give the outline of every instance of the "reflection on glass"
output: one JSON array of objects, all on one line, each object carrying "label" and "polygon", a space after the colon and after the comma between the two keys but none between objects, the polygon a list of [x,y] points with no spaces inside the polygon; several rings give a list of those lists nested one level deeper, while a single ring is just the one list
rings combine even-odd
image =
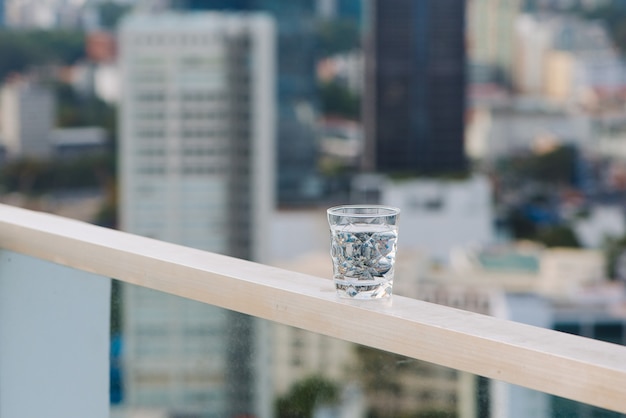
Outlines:
[{"label": "reflection on glass", "polygon": [[[116,390],[112,408],[113,418],[139,417],[138,412],[150,411],[157,416],[221,417],[227,416],[282,417],[444,418],[519,417],[619,417],[623,415],[540,392],[314,333],[304,330],[250,317],[182,298],[125,284],[122,293],[115,284],[112,317],[119,316],[111,342],[113,347],[125,347],[121,352],[112,349],[112,387]],[[614,338],[614,332],[622,327],[600,325],[587,328]],[[563,324],[559,330],[581,331]],[[124,300],[124,309],[119,310],[121,293]]]},{"label": "reflection on glass", "polygon": [[454,417],[459,409],[459,373],[453,370],[299,329],[258,319],[174,296],[130,285],[119,287],[115,285],[113,317],[118,317],[114,338],[123,342],[124,349],[112,364],[116,367],[111,385],[117,389],[116,401],[112,413],[120,417],[132,417],[140,411],[150,410],[164,414],[185,414],[196,417],[251,415],[261,417],[317,416],[384,417],[413,416]]}]

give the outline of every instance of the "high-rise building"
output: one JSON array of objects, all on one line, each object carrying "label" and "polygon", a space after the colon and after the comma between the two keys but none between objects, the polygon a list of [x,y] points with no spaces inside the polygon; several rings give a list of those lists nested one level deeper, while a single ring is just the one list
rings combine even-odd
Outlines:
[{"label": "high-rise building", "polygon": [[514,63],[515,45],[515,22],[520,15],[522,7],[522,0],[467,0],[467,36],[468,56],[470,63],[472,81],[478,83],[497,83],[507,87],[511,86]]},{"label": "high-rise building", "polygon": [[365,133],[364,170],[407,175],[425,174],[432,175],[463,172],[467,168],[464,147],[465,76],[465,2],[456,0],[375,0],[370,4],[366,40],[366,81],[363,108],[363,118]]},{"label": "high-rise building", "polygon": [[282,206],[298,206],[318,201],[321,193],[320,180],[317,170],[318,155],[315,124],[318,111],[315,56],[316,51],[315,34],[316,2],[312,0],[284,1],[278,0],[172,0],[172,5],[176,8],[195,11],[202,10],[260,11],[269,13],[275,18],[277,29],[277,75],[276,94],[278,99],[277,148],[277,201]]},{"label": "high-rise building", "polygon": [[54,99],[52,91],[39,83],[18,77],[9,81],[2,86],[0,109],[1,121],[0,121],[2,141],[6,154],[8,158],[21,157],[29,157],[44,158],[50,156],[52,151],[50,143],[50,133],[54,125]]},{"label": "high-rise building", "polygon": [[317,0],[318,15],[323,18],[339,19],[344,20],[350,20],[360,24],[363,12],[364,2],[368,0]]},{"label": "high-rise building", "polygon": [[[123,85],[120,116],[121,226],[126,231],[188,246],[253,260],[264,260],[267,221],[274,204],[275,28],[271,17],[261,14],[205,13],[192,14],[164,13],[152,15],[133,14],[123,21],[120,31],[120,60]],[[207,417],[220,417],[252,414],[262,417],[269,416],[267,397],[262,390],[269,387],[252,351],[258,348],[262,326],[253,318],[205,305],[168,297],[136,287],[126,287],[124,291],[125,397],[128,406],[164,408],[176,413]]]}]

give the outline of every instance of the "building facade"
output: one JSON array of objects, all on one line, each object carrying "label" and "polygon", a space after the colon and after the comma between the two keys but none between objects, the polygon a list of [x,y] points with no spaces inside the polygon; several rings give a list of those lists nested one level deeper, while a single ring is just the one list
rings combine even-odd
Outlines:
[{"label": "building facade", "polygon": [[466,171],[466,163],[463,145],[465,98],[465,2],[454,0],[421,1],[403,0],[372,1],[369,17],[369,30],[366,43],[366,83],[363,108],[365,134],[364,169],[368,171],[403,174],[437,174]]},{"label": "building facade", "polygon": [[[412,282],[400,282],[402,294],[426,301],[497,317],[534,326],[551,329],[619,344],[626,344],[626,316],[623,309],[626,294],[623,282],[607,281],[604,274],[606,262],[600,250],[549,248],[527,242],[514,244],[498,245],[472,249],[458,252],[450,269],[424,269],[419,278]],[[617,417],[622,415],[508,383],[464,373],[458,373],[458,416],[463,418],[486,417],[583,417],[598,416]],[[410,264],[399,268],[407,272],[416,271],[414,257]]]},{"label": "building facade", "polygon": [[495,83],[511,88],[515,51],[514,26],[522,10],[522,0],[467,0],[467,31],[468,57],[473,74],[473,82],[482,83]]},{"label": "building facade", "polygon": [[55,104],[52,91],[38,83],[19,78],[7,81],[2,88],[1,95],[1,119],[2,141],[8,158],[23,157],[45,158],[50,156],[52,150],[49,137],[54,124],[54,112]]},{"label": "building facade", "polygon": [[[263,261],[267,221],[274,204],[274,78],[275,30],[272,18],[259,14],[239,15],[207,12],[194,14],[164,13],[156,15],[133,14],[123,22],[120,33],[122,92],[120,120],[121,227],[126,231],[188,246],[247,259]],[[187,416],[218,417],[251,414],[262,417],[269,416],[269,404],[262,388],[270,388],[257,364],[263,325],[249,317],[213,307],[176,299],[135,287],[124,289],[125,393],[128,406],[160,408]]]},{"label": "building facade", "polygon": [[207,10],[257,12],[264,12],[269,14],[275,19],[277,27],[277,72],[278,80],[276,84],[277,108],[278,113],[276,150],[277,154],[276,179],[278,204],[285,207],[291,207],[308,205],[319,200],[322,190],[317,168],[318,159],[316,125],[318,110],[317,88],[315,69],[316,50],[315,31],[316,2],[312,0],[284,1],[268,0],[174,0],[171,5],[182,10],[200,11]]}]

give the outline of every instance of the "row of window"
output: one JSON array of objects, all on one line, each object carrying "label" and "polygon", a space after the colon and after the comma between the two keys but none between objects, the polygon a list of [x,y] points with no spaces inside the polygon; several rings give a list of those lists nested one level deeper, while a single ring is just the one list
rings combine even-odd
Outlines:
[{"label": "row of window", "polygon": [[[162,46],[167,45],[180,46],[197,45],[201,46],[214,44],[221,45],[228,41],[233,42],[233,38],[224,33],[204,33],[192,34],[194,33],[183,34],[165,35],[160,33],[135,35],[127,41],[130,45],[139,46]],[[250,39],[244,37],[237,39],[239,44],[244,45],[249,45]]]},{"label": "row of window", "polygon": [[199,94],[195,97],[185,93],[181,94],[169,94],[162,90],[148,90],[135,92],[133,96],[135,101],[143,105],[149,103],[160,103],[167,101],[177,100],[184,103],[186,102],[199,103],[223,103],[230,99],[240,102],[245,102],[249,101],[249,96],[245,88],[238,94],[228,94],[216,91],[209,93]]},{"label": "row of window", "polygon": [[[200,155],[186,155],[179,163],[184,167],[179,171],[187,174],[191,173],[184,168],[186,167],[203,167],[202,173],[225,173],[229,171],[228,166],[236,167],[230,163],[230,159],[225,158],[223,154],[204,154]],[[154,157],[149,158],[144,158],[136,164],[139,167],[144,168],[160,166],[165,168],[167,164],[164,158]],[[156,172],[146,173],[144,169],[136,171],[143,174],[159,174]],[[172,168],[168,172],[173,173]],[[160,172],[165,174],[165,171]]]},{"label": "row of window", "polygon": [[188,148],[184,149],[182,153],[184,156],[191,157],[217,156],[222,157],[228,155],[229,151],[226,147],[218,148],[209,148],[197,147],[195,148]]},{"label": "row of window", "polygon": [[[225,130],[216,130],[204,127],[206,128],[188,129],[184,129],[180,134],[182,138],[225,138],[229,136],[229,131]],[[138,129],[135,134],[137,138],[156,139],[162,139],[166,137],[166,133],[164,129],[149,128],[151,129]],[[249,132],[245,127],[241,127],[234,133],[246,137]]]},{"label": "row of window", "polygon": [[[226,189],[222,182],[217,181],[211,183],[203,181],[196,183],[184,183],[176,185],[175,189],[180,193],[193,195],[210,193],[211,194],[215,193],[220,194],[226,193]],[[141,184],[137,185],[133,190],[138,196],[147,197],[154,197],[155,202],[150,202],[148,207],[153,207],[161,202],[161,208],[166,206],[161,200],[171,192],[172,187],[156,181],[153,185]],[[183,202],[186,208],[188,204],[194,206],[205,203],[215,204],[216,202],[212,199],[208,198],[204,199],[197,198]],[[144,200],[140,200],[136,203],[140,204]]]},{"label": "row of window", "polygon": [[[201,404],[211,405],[209,409],[208,406],[202,414],[192,415],[204,418],[220,418],[224,416],[226,395],[217,393],[213,387],[210,391],[205,388],[197,391],[186,390],[182,394],[183,398],[183,402],[193,405]],[[146,390],[141,388],[137,389],[133,395],[133,401],[138,404],[169,407],[174,400],[174,396],[168,386],[159,390],[151,389]]]},{"label": "row of window", "polygon": [[139,112],[135,114],[135,119],[142,120],[163,120],[165,117],[167,113],[162,109],[153,109],[151,110]]},{"label": "row of window", "polygon": [[170,339],[174,334],[178,335],[182,332],[183,338],[208,337],[214,337],[218,340],[222,337],[225,329],[224,318],[222,320],[209,325],[206,321],[194,326],[183,326],[181,330],[179,327],[174,328],[165,326],[163,323],[157,323],[149,325],[138,326],[136,330],[136,336],[141,337],[163,339]]},{"label": "row of window", "polygon": [[[192,103],[220,103],[225,101],[229,98],[230,94],[222,90],[212,89],[210,90],[204,90],[184,91],[173,94],[169,94],[169,97],[183,102]],[[161,96],[167,95],[164,89],[147,88],[144,90],[139,90],[135,92],[135,99],[141,101],[146,100],[148,101],[153,100],[153,95],[158,95],[160,100]]]},{"label": "row of window", "polygon": [[222,102],[226,100],[228,96],[225,92],[218,92],[214,91],[206,92],[197,91],[193,92],[184,92],[180,93],[179,100],[186,102]]},{"label": "row of window", "polygon": [[194,111],[188,110],[180,113],[180,118],[184,120],[193,120],[197,119],[202,120],[224,120],[228,118],[230,114],[227,110],[217,111],[204,111],[198,110]]},{"label": "row of window", "polygon": [[[246,106],[242,106],[236,110],[233,110],[221,108],[211,109],[202,108],[196,109],[185,109],[179,112],[169,111],[166,112],[163,108],[144,110],[142,112],[135,114],[135,119],[142,121],[164,120],[167,116],[172,119],[179,118],[186,121],[192,120],[209,121],[223,121],[235,116],[241,118],[249,116],[249,110]],[[247,100],[243,95],[241,100]]]},{"label": "row of window", "polygon": [[156,371],[148,370],[135,370],[131,373],[133,380],[146,389],[150,387],[154,388],[183,383],[190,386],[202,385],[207,392],[214,392],[205,389],[209,386],[217,384],[222,384],[224,379],[223,370],[224,365],[217,362],[213,362],[217,367],[207,368],[208,362],[205,362],[204,367],[192,372],[186,371],[181,373],[179,372],[169,372],[165,370]]},{"label": "row of window", "polygon": [[[185,120],[200,120],[204,121],[209,120],[227,120],[234,112],[221,106],[220,107],[216,106],[212,109],[207,109],[206,106],[198,106],[197,108],[187,107],[180,112],[166,111],[163,108],[143,110],[141,112],[137,112],[134,117],[136,120],[143,121],[163,120],[167,117],[174,118],[179,118]],[[247,109],[243,108],[237,113],[246,113]],[[247,96],[240,96],[241,100],[247,100]]]},{"label": "row of window", "polygon": [[242,126],[235,130],[225,130],[217,131],[206,129],[186,129],[181,132],[183,138],[226,138],[235,135],[247,137],[249,133],[249,130]]},{"label": "row of window", "polygon": [[137,129],[135,133],[136,136],[140,138],[165,138],[165,130],[163,129],[151,128],[145,128],[143,129]]},{"label": "row of window", "polygon": [[187,139],[175,145],[168,146],[166,141],[152,141],[149,137],[135,146],[135,155],[142,157],[173,155],[219,154],[221,155],[226,153],[226,150],[231,149],[230,142],[221,137],[212,137],[205,136],[197,138]]},{"label": "row of window", "polygon": [[165,83],[167,79],[167,75],[163,72],[145,71],[136,71],[132,77],[133,83],[138,84],[138,83],[143,84],[161,84]]},{"label": "row of window", "polygon": [[141,102],[161,102],[166,99],[166,95],[164,92],[152,91],[146,91],[144,92],[139,92],[135,93],[134,97],[136,101]]},{"label": "row of window", "polygon": [[[189,164],[182,167],[179,172],[184,175],[214,175],[223,174],[231,170],[225,165],[217,165],[199,164],[197,163],[193,165]],[[145,165],[147,166],[137,167],[136,173],[142,175],[154,175],[163,176],[167,173],[171,173],[171,170],[167,170],[163,165]],[[245,167],[241,167],[242,174],[247,174],[249,170]]]}]

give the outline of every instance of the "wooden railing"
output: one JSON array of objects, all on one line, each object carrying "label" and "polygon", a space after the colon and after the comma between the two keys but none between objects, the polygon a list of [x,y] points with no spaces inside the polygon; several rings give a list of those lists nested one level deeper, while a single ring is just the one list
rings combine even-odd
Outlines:
[{"label": "wooden railing", "polygon": [[452,368],[511,383],[626,414],[626,347],[575,336],[398,296],[386,302],[353,302],[337,298],[331,281],[324,279],[137,236],[51,215],[0,205],[0,248],[92,273],[247,314],[257,317]]}]

